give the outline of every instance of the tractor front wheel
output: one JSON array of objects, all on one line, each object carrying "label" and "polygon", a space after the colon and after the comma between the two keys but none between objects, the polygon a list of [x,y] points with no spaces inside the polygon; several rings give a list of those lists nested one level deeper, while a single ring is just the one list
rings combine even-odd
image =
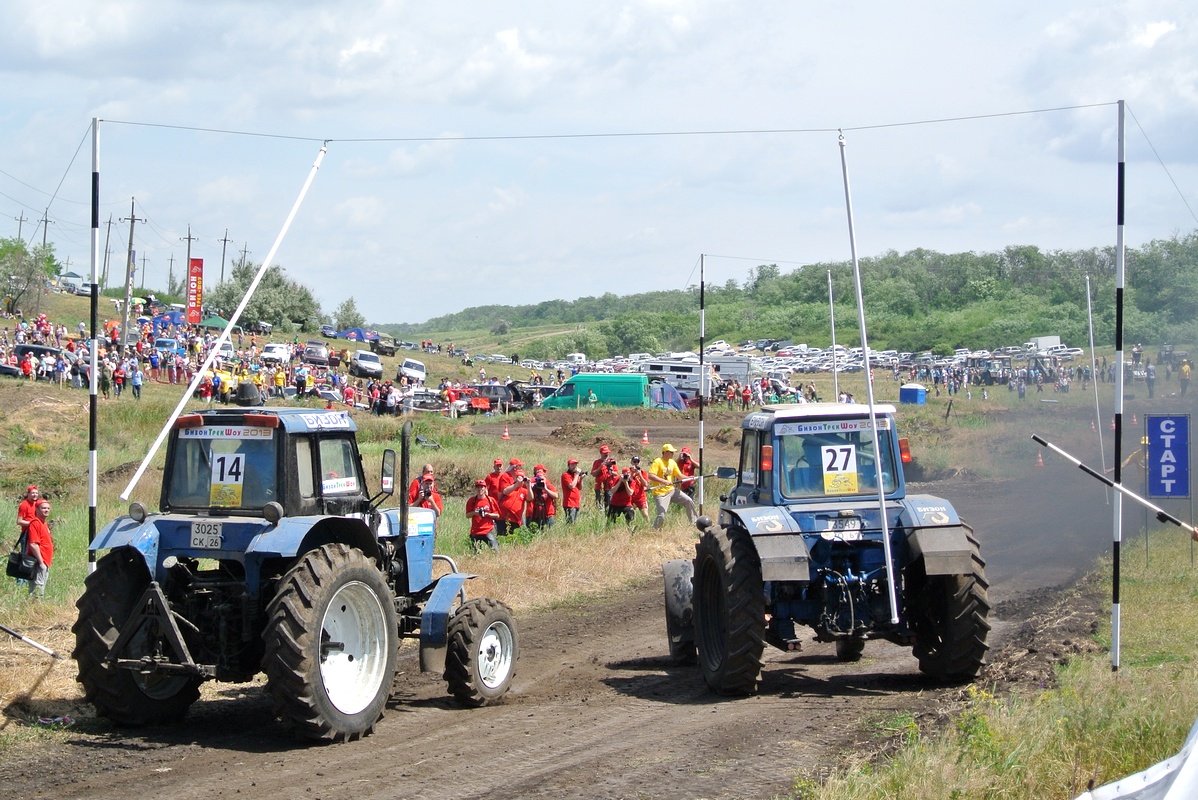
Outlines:
[{"label": "tractor front wheel", "polygon": [[450,620],[448,630],[448,647],[445,675],[449,690],[461,704],[471,707],[479,707],[495,703],[506,694],[514,677],[518,652],[515,628],[510,610],[502,602],[488,598],[476,598],[463,603]]},{"label": "tractor front wheel", "polygon": [[765,606],[760,561],[748,534],[741,530],[714,527],[706,529],[696,547],[693,596],[695,637],[698,660],[706,683],[713,691],[728,695],[743,695],[756,693],[761,669],[765,627]]}]

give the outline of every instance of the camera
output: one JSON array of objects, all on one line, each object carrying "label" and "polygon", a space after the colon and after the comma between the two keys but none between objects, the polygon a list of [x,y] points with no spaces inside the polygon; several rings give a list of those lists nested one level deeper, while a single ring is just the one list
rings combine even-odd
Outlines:
[{"label": "camera", "polygon": [[605,461],[605,465],[609,467],[614,467],[617,462],[615,458],[609,458]]},{"label": "camera", "polygon": [[537,484],[543,484],[544,482],[544,477],[542,476],[536,476],[533,481]]}]

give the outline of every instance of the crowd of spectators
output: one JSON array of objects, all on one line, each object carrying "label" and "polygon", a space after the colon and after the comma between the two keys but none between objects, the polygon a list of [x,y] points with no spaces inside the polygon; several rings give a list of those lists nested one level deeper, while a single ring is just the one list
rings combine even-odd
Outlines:
[{"label": "crowd of spectators", "polygon": [[[689,446],[678,450],[668,443],[662,446],[661,455],[645,468],[639,455],[630,456],[627,464],[621,465],[609,445],[601,445],[589,471],[582,468],[578,458],[570,457],[556,480],[548,466],[538,463],[528,470],[519,458],[495,458],[491,472],[475,481],[475,493],[466,501],[465,512],[470,521],[470,541],[475,552],[481,548],[498,549],[499,538],[518,534],[522,529],[533,533],[553,526],[560,513],[567,525],[577,523],[583,511],[584,486],[589,478],[593,488],[594,502],[586,504],[610,523],[622,520],[633,527],[638,514],[649,524],[649,497],[653,499],[655,515],[652,526],[658,529],[664,524],[670,505],[680,505],[693,525],[697,517],[695,502],[697,464],[691,456]],[[432,467],[426,464],[425,471],[431,476]]]}]

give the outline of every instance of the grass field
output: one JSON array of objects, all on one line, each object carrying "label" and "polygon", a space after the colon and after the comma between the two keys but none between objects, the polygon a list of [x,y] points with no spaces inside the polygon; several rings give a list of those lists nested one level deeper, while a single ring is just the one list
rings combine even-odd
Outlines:
[{"label": "grass field", "polygon": [[[1192,656],[1198,643],[1198,594],[1187,542],[1175,532],[1154,536],[1151,561],[1129,557],[1124,564],[1124,663],[1113,677],[1104,655],[1078,657],[1060,669],[1058,684],[1033,693],[995,696],[980,684],[968,692],[951,724],[928,730],[902,714],[867,722],[863,732],[878,745],[865,755],[851,755],[834,774],[809,775],[797,763],[793,798],[970,797],[1018,798],[1073,797],[1086,787],[1141,768],[1177,750],[1198,709],[1198,678]],[[0,582],[0,616],[9,626],[41,630],[57,647],[69,649],[73,608],[87,571],[88,491],[88,398],[85,392],[6,380],[0,384],[0,495],[0,529],[16,533],[15,508],[26,483],[37,483],[51,499],[57,553],[45,602],[32,602],[10,581]],[[608,527],[592,517],[571,528],[561,525],[532,541],[506,541],[500,554],[470,554],[462,493],[450,493],[438,533],[438,550],[455,557],[463,569],[483,575],[478,593],[500,597],[519,609],[549,608],[569,597],[598,593],[655,574],[662,560],[691,553],[695,532],[677,520],[661,532]],[[929,476],[961,473],[1000,478],[1026,469],[1034,456],[1028,430],[1076,447],[1090,445],[1093,395],[1079,391],[1021,402],[1001,388],[982,398],[931,398],[927,407],[902,406],[899,421],[917,456],[919,473]],[[128,397],[102,402],[99,410],[98,521],[100,525],[123,513],[127,504],[118,498],[178,398],[178,387],[149,385],[140,404]],[[486,472],[498,448],[495,420],[477,417],[455,421],[425,414],[416,420],[417,431],[443,445],[426,456],[451,485],[462,486]],[[10,719],[56,713],[38,698],[77,696],[70,668],[60,667],[51,675],[0,670],[0,698]],[[569,455],[591,456],[568,438],[545,437],[504,442],[503,454],[560,466]],[[382,449],[395,445],[400,420],[358,415],[366,469],[375,483]],[[83,298],[51,296],[44,309],[70,326],[87,311]],[[431,380],[476,374],[453,359],[424,355]],[[131,495],[156,509],[162,452]],[[0,747],[51,736],[53,732],[3,725]],[[617,438],[614,412],[583,416],[589,432]],[[707,435],[734,431],[738,414],[712,412]],[[875,386],[880,402],[896,402],[899,385],[881,374]],[[866,397],[862,376],[848,376],[844,384],[860,398]],[[830,376],[814,376],[821,395],[832,394]],[[673,420],[693,421],[694,413],[651,412]],[[1100,385],[1105,410],[1111,407],[1110,386]],[[1100,564],[1094,580],[1102,581],[1109,566]],[[383,359],[393,375],[396,359]],[[709,504],[718,489],[709,483]]]}]

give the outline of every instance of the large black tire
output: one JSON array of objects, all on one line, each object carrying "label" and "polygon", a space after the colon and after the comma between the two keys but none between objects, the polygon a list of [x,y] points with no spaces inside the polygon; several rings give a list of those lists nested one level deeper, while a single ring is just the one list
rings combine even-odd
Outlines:
[{"label": "large black tire", "polygon": [[267,609],[263,666],[275,714],[301,738],[331,741],[354,740],[369,734],[384,713],[396,669],[398,632],[393,593],[375,563],[359,550],[335,542],[306,553],[282,579]]},{"label": "large black tire", "polygon": [[500,601],[488,598],[476,598],[463,603],[451,617],[448,628],[448,648],[444,675],[450,692],[460,703],[468,707],[482,707],[499,701],[507,692],[515,675],[518,650],[515,628],[510,609]]},{"label": "large black tire", "polygon": [[[134,611],[134,606],[150,583],[150,575],[139,553],[129,548],[121,548],[108,553],[97,562],[96,569],[85,579],[85,591],[76,604],[79,614],[73,627],[76,643],[72,655],[79,667],[78,679],[83,687],[86,699],[106,718],[123,725],[143,725],[162,724],[180,720],[199,696],[200,677],[160,674],[142,675],[132,670],[104,667],[104,659]],[[147,625],[143,628],[122,653],[123,658],[138,658],[153,651]]]},{"label": "large black tire", "polygon": [[728,695],[743,695],[756,693],[760,674],[765,630],[765,604],[759,558],[748,534],[741,530],[714,527],[706,530],[696,546],[693,605],[696,644],[699,663],[706,683],[715,692]]},{"label": "large black tire", "polygon": [[667,640],[670,658],[673,663],[684,666],[696,664],[697,659],[693,606],[693,561],[673,560],[663,563],[664,594]]},{"label": "large black tire", "polygon": [[985,576],[985,563],[980,555],[980,546],[971,528],[963,524],[972,552],[972,571],[967,575],[925,576],[922,561],[912,565],[914,596],[907,601],[910,617],[916,636],[916,642],[913,649],[921,671],[941,681],[950,682],[968,681],[975,679],[985,662],[986,641],[990,626],[987,619],[990,607],[987,595],[988,583]]}]

